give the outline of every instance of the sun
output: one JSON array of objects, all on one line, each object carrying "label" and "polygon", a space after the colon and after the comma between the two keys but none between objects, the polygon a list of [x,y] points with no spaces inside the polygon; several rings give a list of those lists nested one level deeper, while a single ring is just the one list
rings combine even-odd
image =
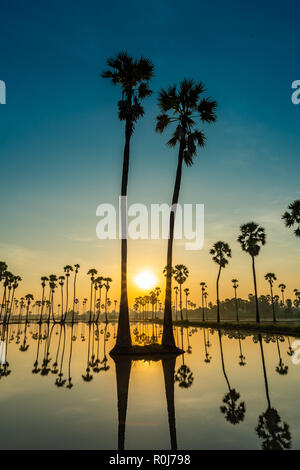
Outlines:
[{"label": "sun", "polygon": [[155,276],[151,270],[146,270],[146,269],[142,271],[135,277],[135,282],[138,287],[142,289],[147,290],[153,288],[157,282],[157,280]]}]

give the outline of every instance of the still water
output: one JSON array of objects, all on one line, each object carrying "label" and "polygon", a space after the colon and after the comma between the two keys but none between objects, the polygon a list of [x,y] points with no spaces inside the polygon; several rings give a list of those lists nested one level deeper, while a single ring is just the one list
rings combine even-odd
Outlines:
[{"label": "still water", "polygon": [[[5,331],[1,330],[0,361],[0,449],[116,449],[124,446],[126,450],[135,449],[255,449],[283,448],[300,449],[300,409],[298,402],[300,383],[300,365],[294,365],[291,356],[293,338],[272,336],[264,337],[199,328],[176,328],[174,333],[179,346],[183,346],[186,353],[173,359],[151,361],[123,359],[115,363],[108,354],[115,341],[116,324],[89,326],[85,324],[70,326],[30,324],[25,330],[25,325],[11,325]],[[132,332],[135,342],[149,342],[153,337],[160,340],[161,326],[148,324],[132,324]]]}]

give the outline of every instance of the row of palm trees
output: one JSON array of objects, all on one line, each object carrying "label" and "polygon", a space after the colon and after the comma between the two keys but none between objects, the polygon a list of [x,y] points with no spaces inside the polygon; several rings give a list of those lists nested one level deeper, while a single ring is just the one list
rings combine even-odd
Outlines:
[{"label": "row of palm trees", "polygon": [[[206,137],[204,133],[196,127],[197,123],[206,124],[214,123],[217,119],[216,112],[217,104],[215,100],[204,96],[205,88],[204,83],[189,79],[185,79],[178,85],[173,85],[161,90],[158,96],[158,105],[160,112],[156,120],[156,132],[163,133],[172,126],[174,130],[167,144],[173,148],[177,147],[177,168],[172,199],[172,205],[174,209],[170,212],[168,245],[167,252],[167,262],[165,270],[166,279],[163,334],[162,345],[167,349],[176,349],[172,325],[172,307],[173,247],[175,216],[180,193],[183,165],[192,166],[197,149],[205,147]],[[150,60],[143,57],[136,59],[130,56],[124,51],[107,60],[108,69],[102,73],[102,77],[109,80],[115,85],[119,85],[121,89],[121,98],[118,104],[118,116],[120,120],[125,122],[125,137],[121,191],[122,200],[121,215],[122,238],[121,245],[121,297],[117,341],[112,353],[128,352],[132,347],[129,323],[129,313],[127,289],[127,216],[126,205],[130,160],[130,147],[133,134],[137,121],[144,116],[143,100],[152,94],[149,85],[150,81],[154,74],[154,66]],[[265,236],[264,229],[253,222],[241,225],[241,233],[239,240],[243,250],[251,256],[256,302],[256,322],[260,321],[257,297],[257,288],[255,268],[255,259],[260,250],[260,245],[265,245]],[[217,242],[211,252],[219,268],[217,283],[217,295],[218,299],[219,283],[221,271],[226,265],[231,254],[228,244],[221,242]],[[283,217],[287,226],[291,227],[300,223],[300,201],[296,201],[289,206],[290,212],[286,212]],[[300,227],[295,230],[296,236],[300,236]],[[219,300],[218,300],[218,321],[220,321]]]},{"label": "row of palm trees", "polygon": [[[78,263],[74,265],[66,265],[63,270],[65,274],[58,276],[54,274],[41,277],[41,288],[42,286],[41,300],[36,300],[35,305],[39,310],[39,322],[47,321],[49,323],[51,319],[56,322],[54,307],[54,296],[57,289],[60,290],[61,303],[57,305],[60,310],[60,323],[65,323],[71,307],[72,316],[70,321],[74,324],[76,311],[78,311],[79,301],[77,297],[77,282],[78,274],[80,267]],[[98,323],[100,318],[101,311],[101,307],[104,309],[105,319],[108,323],[108,310],[111,305],[111,301],[108,296],[112,280],[110,277],[97,276],[98,271],[93,268],[88,271],[87,275],[90,276],[90,284],[91,288],[90,293],[89,323],[94,322]],[[15,298],[15,293],[21,280],[21,276],[16,276],[7,270],[7,264],[4,262],[0,262],[0,282],[3,281],[3,294],[0,312],[0,320],[7,324],[12,316],[17,311],[19,301]],[[19,319],[22,317],[23,309],[26,309],[25,322],[28,322],[29,311],[35,296],[29,293],[20,299],[19,310]],[[73,272],[73,293],[71,303],[69,297],[71,275]],[[102,304],[102,291],[103,287],[105,291],[105,298]],[[87,306],[88,298],[83,299],[83,307]],[[114,301],[116,310],[117,301]]]}]

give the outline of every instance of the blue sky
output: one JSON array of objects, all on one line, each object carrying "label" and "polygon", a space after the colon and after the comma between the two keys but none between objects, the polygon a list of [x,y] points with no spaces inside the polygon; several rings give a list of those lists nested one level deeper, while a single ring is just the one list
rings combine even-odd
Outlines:
[{"label": "blue sky", "polygon": [[[299,55],[299,4],[295,1],[254,2],[226,1],[186,1],[116,2],[54,0],[50,2],[1,0],[0,78],[7,85],[7,105],[0,105],[1,205],[0,258],[8,260],[12,270],[19,271],[27,288],[48,270],[56,272],[64,264],[79,260],[85,268],[95,265],[108,272],[119,273],[119,246],[117,242],[101,242],[95,238],[96,208],[100,202],[116,202],[119,194],[124,126],[118,121],[116,107],[120,91],[99,77],[107,58],[120,50],[126,50],[131,54],[148,56],[155,65],[155,77],[152,82],[153,96],[145,102],[145,117],[138,123],[133,142],[128,198],[133,202],[170,202],[176,167],[176,152],[164,146],[168,136],[155,135],[156,97],[160,88],[178,82],[186,76],[201,80],[207,85],[208,94],[218,101],[218,122],[207,129],[207,147],[200,152],[193,168],[184,168],[181,202],[204,203],[206,216],[206,247],[196,258],[178,248],[176,256],[190,265],[195,285],[201,276],[214,282],[215,268],[209,260],[208,249],[215,240],[224,239],[231,243],[235,257],[227,277],[240,276],[244,281],[244,295],[249,291],[248,261],[235,242],[239,225],[253,218],[266,227],[269,241],[261,260],[263,272],[273,270],[292,283],[299,264],[299,242],[283,227],[280,216],[290,201],[299,198],[300,107],[291,103],[291,82],[300,78]],[[165,241],[159,242],[137,242],[132,249],[131,273],[138,269],[136,253],[142,253],[147,266],[155,256],[157,273],[165,262]]]}]

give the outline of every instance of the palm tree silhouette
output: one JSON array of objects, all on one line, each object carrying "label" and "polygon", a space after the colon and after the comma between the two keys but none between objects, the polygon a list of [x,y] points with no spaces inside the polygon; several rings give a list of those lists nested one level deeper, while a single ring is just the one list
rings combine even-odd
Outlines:
[{"label": "palm tree silhouette", "polygon": [[268,406],[266,411],[259,416],[258,420],[258,424],[255,430],[259,438],[262,439],[262,450],[286,450],[291,448],[291,434],[289,429],[289,425],[285,422],[281,423],[281,419],[277,410],[272,407],[269,393],[269,389],[264,354],[261,334],[258,334],[258,339],[254,341],[259,342],[261,355],[264,379],[266,397]]},{"label": "palm tree silhouette", "polygon": [[43,313],[44,306],[45,302],[45,292],[46,282],[48,282],[48,277],[44,276],[42,277],[41,278],[42,294],[41,309],[39,322],[42,323]]},{"label": "palm tree silhouette", "polygon": [[102,73],[102,77],[110,79],[114,85],[120,85],[122,92],[122,99],[118,102],[119,115],[119,119],[125,122],[125,143],[123,159],[123,168],[121,190],[121,223],[122,231],[121,254],[121,291],[120,310],[117,337],[114,353],[123,348],[127,349],[131,347],[131,343],[127,287],[127,212],[126,207],[130,152],[130,143],[136,122],[144,115],[144,110],[142,106],[142,100],[152,93],[148,85],[150,80],[153,76],[154,67],[150,60],[145,58],[135,59],[127,54],[127,52],[122,52],[113,57],[108,59],[107,64],[109,68]]},{"label": "palm tree silhouette", "polygon": [[178,296],[179,290],[178,286],[174,286],[173,291],[174,289],[175,295],[175,320],[177,321],[178,304]]},{"label": "palm tree silhouette", "polygon": [[289,211],[287,211],[283,214],[282,219],[284,220],[286,227],[290,228],[291,227],[298,224],[298,226],[294,231],[296,237],[300,237],[300,200],[296,200],[288,206]]},{"label": "palm tree silhouette", "polygon": [[275,369],[278,374],[283,376],[288,374],[288,372],[289,368],[283,362],[281,355],[280,347],[279,342],[284,342],[284,340],[285,340],[283,336],[276,336],[277,349],[279,360],[278,366],[276,366],[276,369]]},{"label": "palm tree silhouette", "polygon": [[[179,285],[179,290],[180,294],[179,301],[179,305],[180,311],[181,321],[183,321],[182,300],[182,286],[186,281],[189,275],[189,273],[188,269],[185,265],[181,264],[177,264],[179,265],[175,265],[175,267],[173,271],[173,273],[175,280]],[[166,266],[165,271],[167,277],[168,275],[168,270]]]},{"label": "palm tree silhouette", "polygon": [[241,244],[242,250],[249,254],[252,260],[252,267],[254,284],[256,307],[256,322],[259,323],[260,321],[259,306],[258,302],[257,287],[255,267],[255,257],[259,255],[261,247],[260,245],[265,245],[266,239],[265,229],[257,224],[253,222],[249,222],[240,226],[241,233],[237,240]]},{"label": "palm tree silhouette", "polygon": [[284,306],[285,304],[284,291],[285,293],[286,285],[282,283],[280,284],[278,285],[280,286],[278,286],[281,291],[282,297],[282,305]]},{"label": "palm tree silhouette", "polygon": [[206,290],[205,290],[207,287],[206,283],[203,281],[201,282],[200,282],[202,298],[202,320],[204,323],[205,319],[205,311],[204,302],[205,294]]},{"label": "palm tree silhouette", "polygon": [[110,288],[110,284],[112,281],[113,280],[109,277],[103,279],[104,283],[105,291],[105,320],[107,324],[108,322],[107,310],[108,302],[108,292]]},{"label": "palm tree silhouette", "polygon": [[91,323],[92,319],[92,314],[93,292],[93,287],[95,280],[95,275],[96,275],[98,271],[95,269],[93,268],[89,270],[87,274],[91,276],[91,284],[90,301],[90,308],[89,319],[89,323]]},{"label": "palm tree silhouette", "polygon": [[225,268],[228,263],[228,259],[226,259],[231,257],[231,250],[228,244],[224,242],[220,241],[219,241],[215,243],[213,247],[210,251],[210,253],[213,257],[213,261],[215,261],[219,266],[219,271],[218,273],[216,285],[217,289],[217,322],[220,322],[220,311],[219,288],[219,282],[222,268]]},{"label": "palm tree silhouette", "polygon": [[220,408],[221,413],[224,414],[227,421],[234,425],[238,424],[244,420],[246,409],[245,402],[237,403],[240,398],[240,394],[236,390],[231,388],[230,384],[225,368],[224,357],[223,353],[222,340],[222,334],[220,330],[218,330],[220,349],[221,358],[222,366],[223,373],[228,387],[229,392],[224,396],[223,400],[223,404]]},{"label": "palm tree silhouette", "polygon": [[69,282],[70,272],[74,271],[73,270],[73,267],[70,265],[66,265],[64,268],[64,270],[66,278],[66,307],[64,321],[65,321],[68,311],[68,304],[69,286]]},{"label": "palm tree silhouette", "polygon": [[170,213],[169,235],[167,257],[167,268],[165,301],[164,324],[162,343],[164,346],[174,348],[175,344],[172,325],[172,267],[173,249],[174,229],[176,210],[179,197],[181,182],[183,161],[187,166],[191,166],[197,150],[197,146],[201,148],[205,146],[205,134],[195,128],[195,119],[199,119],[203,123],[211,123],[216,121],[216,116],[215,112],[217,104],[211,99],[202,97],[205,88],[202,82],[197,83],[193,80],[184,79],[179,86],[171,86],[166,90],[162,89],[159,94],[158,102],[161,113],[157,118],[156,131],[163,133],[172,122],[177,126],[172,137],[168,142],[169,147],[174,147],[179,145],[178,154],[177,170],[172,200],[172,209]]},{"label": "palm tree silhouette", "polygon": [[96,323],[100,322],[99,321],[101,310],[101,302],[102,288],[104,287],[103,280],[104,282],[104,278],[101,276],[100,276],[95,279],[95,283],[96,283],[99,289],[99,294],[98,303],[99,307],[97,310],[97,312]]},{"label": "palm tree silhouette", "polygon": [[74,267],[75,271],[74,278],[73,297],[73,301],[72,318],[72,323],[74,323],[75,306],[76,292],[76,284],[77,276],[80,266],[79,264],[75,264]]},{"label": "palm tree silhouette", "polygon": [[32,301],[34,300],[34,296],[32,294],[29,294],[25,295],[25,298],[27,302],[26,309],[26,314],[25,323],[27,324],[28,322],[29,308],[31,304],[31,300]]},{"label": "palm tree silhouette", "polygon": [[238,280],[236,279],[232,279],[232,281],[231,281],[233,285],[235,295],[235,299],[236,315],[236,321],[239,322],[239,311],[238,307],[237,292],[237,288],[239,287]]},{"label": "palm tree silhouette", "polygon": [[275,308],[274,303],[273,289],[273,285],[274,283],[277,279],[274,273],[268,273],[265,275],[265,279],[269,282],[271,295],[272,310],[273,316],[273,322],[276,322]]},{"label": "palm tree silhouette", "polygon": [[64,307],[63,294],[63,290],[64,286],[65,276],[61,276],[58,278],[60,289],[61,287],[61,321],[61,325],[64,321]]},{"label": "palm tree silhouette", "polygon": [[186,321],[189,321],[188,316],[188,296],[190,295],[190,291],[189,288],[185,288],[184,291],[186,298]]}]

